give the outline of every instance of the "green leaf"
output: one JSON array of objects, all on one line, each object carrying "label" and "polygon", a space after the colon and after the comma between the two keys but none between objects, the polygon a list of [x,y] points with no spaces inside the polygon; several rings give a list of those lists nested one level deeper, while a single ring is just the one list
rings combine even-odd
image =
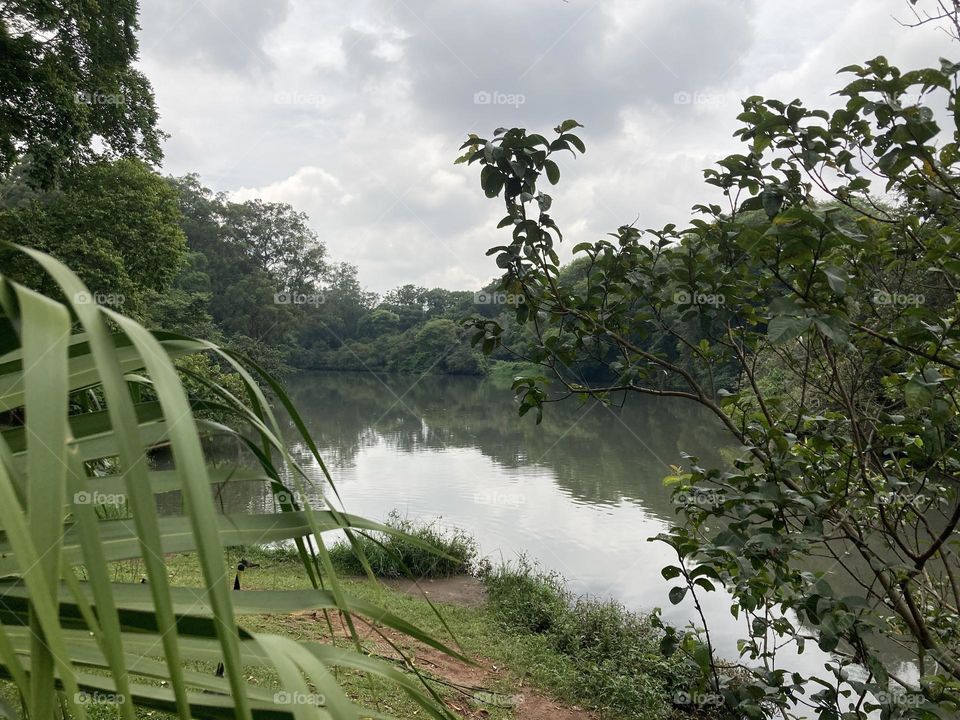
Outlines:
[{"label": "green leaf", "polygon": [[841,269],[831,266],[825,266],[820,269],[825,276],[831,289],[838,295],[843,295],[846,289],[847,279],[846,273]]},{"label": "green leaf", "polygon": [[574,119],[569,119],[564,121],[559,125],[555,129],[556,132],[561,134],[578,127],[584,127]]},{"label": "green leaf", "polygon": [[544,167],[549,181],[552,185],[556,185],[559,181],[560,177],[560,169],[556,162],[550,159],[546,159],[544,162]]},{"label": "green leaf", "polygon": [[920,374],[915,374],[907,383],[904,387],[904,399],[908,406],[912,408],[924,408],[928,406],[934,398],[934,394],[931,386],[925,382]]},{"label": "green leaf", "polygon": [[767,335],[769,340],[774,344],[782,344],[795,339],[811,328],[812,322],[811,318],[801,318],[782,315],[772,318],[769,323]]},{"label": "green leaf", "polygon": [[492,165],[486,165],[481,172],[481,186],[488,198],[496,197],[500,192],[503,187],[505,181],[505,177],[502,172]]}]

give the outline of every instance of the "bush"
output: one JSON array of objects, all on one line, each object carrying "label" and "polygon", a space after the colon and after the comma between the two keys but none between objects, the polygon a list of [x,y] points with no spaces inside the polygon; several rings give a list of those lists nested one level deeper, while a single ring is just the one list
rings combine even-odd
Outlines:
[{"label": "bush", "polygon": [[496,620],[508,633],[532,633],[542,636],[551,650],[570,662],[566,670],[550,669],[548,682],[556,693],[567,699],[627,718],[648,718],[669,716],[673,698],[680,692],[688,692],[696,679],[677,660],[664,658],[660,651],[661,632],[654,623],[654,616],[631,612],[616,602],[573,596],[557,573],[543,574],[522,558],[518,565],[487,569],[482,576],[490,598],[490,606]]},{"label": "bush", "polygon": [[[441,530],[435,523],[421,524],[402,518],[395,509],[389,514],[386,525],[429,546],[423,547],[393,533],[355,533],[356,539],[375,575],[379,577],[397,577],[434,578],[470,574],[474,571],[477,549],[475,539],[459,530]],[[348,541],[342,541],[331,548],[331,558],[340,573],[361,575],[366,572]]]}]

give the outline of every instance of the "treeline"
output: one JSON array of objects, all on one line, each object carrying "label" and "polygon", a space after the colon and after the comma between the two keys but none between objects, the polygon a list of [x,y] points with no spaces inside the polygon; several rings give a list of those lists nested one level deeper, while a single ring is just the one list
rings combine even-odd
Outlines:
[{"label": "treeline", "polygon": [[[10,176],[0,192],[0,239],[46,251],[72,267],[90,288],[91,300],[110,305],[154,328],[207,338],[244,353],[276,372],[291,368],[369,370],[386,372],[484,374],[488,362],[472,349],[458,321],[473,312],[475,293],[404,285],[381,296],[363,289],[355,265],[330,259],[326,246],[309,227],[307,216],[287,204],[258,201],[235,202],[204,187],[197,175],[162,178],[139,160],[127,159],[80,165],[47,190],[35,189],[30,168],[25,166]],[[30,260],[8,249],[0,251],[4,271],[28,285],[49,292],[44,276]]]},{"label": "treeline", "polygon": [[[355,265],[332,259],[324,243],[309,226],[308,217],[287,204],[253,200],[238,202],[204,187],[197,174],[163,178],[138,159],[123,159],[76,166],[46,189],[36,189],[30,165],[19,167],[0,188],[0,239],[43,250],[71,266],[91,289],[91,300],[115,307],[152,328],[208,339],[245,354],[274,373],[300,369],[483,375],[496,361],[556,361],[562,355],[544,356],[536,324],[518,322],[525,310],[523,297],[501,291],[497,281],[476,292],[402,285],[380,296],[363,288]],[[602,383],[612,379],[610,349],[556,368],[575,382]],[[498,320],[508,341],[486,358],[461,321],[472,315]],[[20,253],[0,249],[0,263],[8,275],[44,292],[52,292],[42,271]],[[636,336],[636,343],[684,363],[677,336],[663,332],[655,337]],[[581,259],[562,268],[561,279],[572,287],[575,297],[588,294],[589,265]],[[720,388],[737,373],[736,367],[712,379]],[[691,320],[679,312],[675,320],[679,326]]]}]

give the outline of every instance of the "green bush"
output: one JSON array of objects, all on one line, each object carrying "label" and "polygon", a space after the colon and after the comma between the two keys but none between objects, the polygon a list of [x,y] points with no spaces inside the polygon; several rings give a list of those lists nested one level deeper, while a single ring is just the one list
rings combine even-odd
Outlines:
[{"label": "green bush", "polygon": [[[412,542],[401,535],[373,532],[354,535],[375,575],[379,577],[399,577],[432,578],[471,574],[474,569],[477,552],[476,542],[473,538],[459,530],[442,530],[435,523],[427,524],[416,523],[400,516],[396,509],[389,514],[386,524],[417,542]],[[352,546],[345,540],[331,547],[331,557],[339,572],[358,575],[366,573]]]},{"label": "green bush", "polygon": [[654,623],[653,616],[631,612],[617,602],[572,596],[559,574],[543,574],[522,558],[517,565],[488,569],[482,574],[494,616],[506,632],[538,634],[544,638],[549,648],[569,662],[564,668],[543,668],[547,681],[560,697],[626,718],[650,718],[669,716],[673,699],[678,692],[688,692],[696,679],[677,660],[664,658],[660,651],[661,632]]}]

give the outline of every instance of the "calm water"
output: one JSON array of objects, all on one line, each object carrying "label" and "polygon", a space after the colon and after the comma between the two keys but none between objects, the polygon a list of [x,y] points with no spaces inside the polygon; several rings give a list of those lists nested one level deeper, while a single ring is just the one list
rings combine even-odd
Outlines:
[{"label": "calm water", "polygon": [[[547,569],[561,572],[575,592],[617,599],[636,611],[662,607],[665,618],[682,627],[695,616],[691,602],[671,607],[666,594],[674,583],[664,582],[659,569],[677,561],[668,545],[647,540],[668,528],[675,517],[669,491],[662,483],[672,464],[682,465],[684,452],[698,456],[704,465],[725,464],[736,449],[716,419],[695,405],[679,400],[633,396],[622,409],[569,401],[547,407],[542,425],[518,416],[511,391],[486,380],[445,376],[387,377],[349,373],[313,373],[294,377],[287,385],[326,461],[348,512],[382,520],[393,508],[410,518],[464,529],[478,540],[483,555],[497,562],[525,556]],[[729,596],[722,591],[702,594],[715,644],[726,655],[736,657],[736,639],[746,632],[729,614]],[[226,487],[226,506],[262,510],[274,503],[263,487]],[[784,655],[785,668],[820,670],[826,657],[811,645],[801,657]],[[318,488],[323,487],[322,474],[305,448],[292,442],[294,454],[309,469]]]}]

